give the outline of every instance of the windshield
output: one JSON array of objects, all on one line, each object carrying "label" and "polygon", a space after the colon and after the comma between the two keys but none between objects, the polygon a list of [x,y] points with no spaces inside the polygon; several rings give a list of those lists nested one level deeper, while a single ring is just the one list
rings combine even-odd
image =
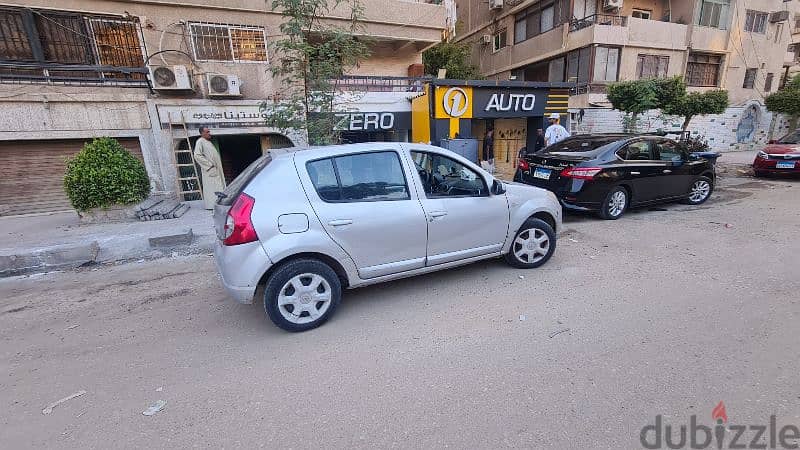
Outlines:
[{"label": "windshield", "polygon": [[800,143],[800,130],[797,130],[785,136],[778,140],[779,145],[780,144],[796,144]]},{"label": "windshield", "polygon": [[557,154],[568,154],[572,156],[591,156],[596,155],[603,151],[604,146],[618,141],[622,138],[619,136],[588,136],[584,137],[578,136],[574,136],[540,150],[544,153]]}]

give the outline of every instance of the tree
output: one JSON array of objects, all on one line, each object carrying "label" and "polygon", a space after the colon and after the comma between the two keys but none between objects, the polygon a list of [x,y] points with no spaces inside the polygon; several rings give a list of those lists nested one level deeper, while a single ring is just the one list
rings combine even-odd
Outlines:
[{"label": "tree", "polygon": [[644,80],[626,81],[609,84],[607,88],[607,97],[613,108],[625,113],[625,132],[635,132],[639,115],[644,112],[658,107],[658,96],[652,80],[646,79]]},{"label": "tree", "polygon": [[695,92],[689,93],[679,98],[674,103],[662,106],[662,110],[663,114],[679,116],[684,118],[681,130],[685,132],[692,118],[697,115],[714,114],[722,114],[729,105],[728,92],[724,90],[712,90],[704,92]]},{"label": "tree", "polygon": [[[325,145],[339,142],[340,136],[335,117],[335,80],[354,68],[369,55],[369,48],[364,39],[362,22],[364,10],[359,0],[272,0],[272,9],[282,12],[284,20],[279,28],[283,36],[271,45],[280,63],[271,66],[272,75],[281,83],[281,87],[272,98],[261,103],[261,111],[267,113],[267,124],[285,132],[293,130],[305,132],[311,145]],[[327,17],[341,17],[345,12],[345,26],[333,25]]]},{"label": "tree", "polygon": [[423,62],[426,74],[434,76],[438,74],[439,69],[447,69],[447,78],[467,80],[480,78],[478,67],[470,63],[471,51],[471,45],[466,42],[442,42],[423,52]]},{"label": "tree", "polygon": [[800,75],[795,75],[785,86],[784,88],[767,96],[765,100],[765,104],[767,109],[772,112],[784,114],[790,116],[790,125],[791,129],[796,129],[798,118],[800,115]]}]

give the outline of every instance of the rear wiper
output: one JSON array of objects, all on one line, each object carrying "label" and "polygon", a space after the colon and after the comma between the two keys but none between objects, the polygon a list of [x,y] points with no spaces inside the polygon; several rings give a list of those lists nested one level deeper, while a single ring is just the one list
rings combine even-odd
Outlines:
[{"label": "rear wiper", "polygon": [[218,200],[219,201],[220,201],[228,197],[228,195],[223,192],[222,192],[217,191],[217,192],[213,193],[217,196]]}]

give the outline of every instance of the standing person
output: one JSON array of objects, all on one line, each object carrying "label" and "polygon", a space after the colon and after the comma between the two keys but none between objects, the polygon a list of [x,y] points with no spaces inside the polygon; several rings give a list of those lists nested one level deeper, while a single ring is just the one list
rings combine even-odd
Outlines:
[{"label": "standing person", "polygon": [[535,131],[537,132],[533,153],[535,153],[545,147],[545,140],[544,133],[543,129],[539,128]]},{"label": "standing person", "polygon": [[554,144],[563,140],[570,136],[570,133],[559,123],[560,119],[560,115],[557,113],[552,113],[549,117],[550,125],[547,129],[545,133],[545,144],[548,146]]},{"label": "standing person", "polygon": [[495,172],[494,171],[494,165],[495,161],[494,156],[494,140],[493,136],[494,134],[493,129],[489,128],[486,132],[483,144],[483,154],[484,158],[489,164],[491,173]]},{"label": "standing person", "polygon": [[196,142],[193,154],[195,160],[201,169],[202,177],[202,187],[205,209],[209,210],[213,209],[217,198],[215,192],[222,192],[225,188],[225,182],[220,155],[211,141],[211,134],[210,129],[206,126],[199,127],[200,137]]}]

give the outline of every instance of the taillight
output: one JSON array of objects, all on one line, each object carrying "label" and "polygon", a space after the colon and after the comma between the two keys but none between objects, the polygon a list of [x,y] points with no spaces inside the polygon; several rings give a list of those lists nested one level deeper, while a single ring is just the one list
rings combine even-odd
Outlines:
[{"label": "taillight", "polygon": [[593,179],[595,175],[602,171],[602,168],[590,167],[569,167],[562,170],[560,176],[565,177],[579,179]]},{"label": "taillight", "polygon": [[530,167],[528,162],[526,160],[522,159],[520,159],[518,163],[518,168],[521,170],[525,171],[529,170]]},{"label": "taillight", "polygon": [[251,219],[251,215],[255,200],[247,194],[242,193],[237,198],[230,209],[226,218],[226,222],[224,228],[224,233],[223,245],[230,246],[242,244],[257,241],[258,237]]}]

